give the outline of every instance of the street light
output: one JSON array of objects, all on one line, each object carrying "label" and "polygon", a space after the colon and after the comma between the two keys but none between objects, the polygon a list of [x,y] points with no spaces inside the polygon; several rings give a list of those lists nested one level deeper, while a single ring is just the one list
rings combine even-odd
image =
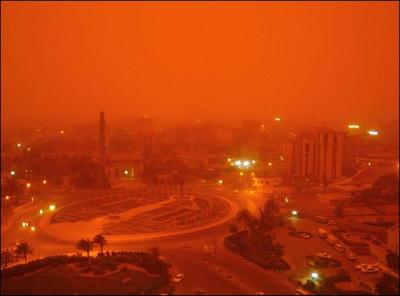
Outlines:
[{"label": "street light", "polygon": [[31,183],[27,183],[26,186],[28,188],[32,187],[31,186]]},{"label": "street light", "polygon": [[311,278],[315,280],[318,280],[319,278],[319,274],[316,272],[312,272],[311,274]]},{"label": "street light", "polygon": [[11,199],[10,198],[10,196],[6,195],[5,198],[7,200]]},{"label": "street light", "polygon": [[298,216],[298,211],[296,210],[292,210],[291,214],[293,214],[291,215],[295,217]]},{"label": "street light", "polygon": [[43,184],[47,184],[47,180],[43,180],[42,182]]},{"label": "street light", "polygon": [[218,179],[218,182],[221,186],[223,184],[223,180],[221,178],[219,181]]},{"label": "street light", "polygon": [[359,129],[360,127],[360,125],[356,124],[349,124],[348,127],[350,129]]},{"label": "street light", "polygon": [[268,166],[272,166],[272,163],[270,162],[269,161]]},{"label": "street light", "polygon": [[281,118],[277,117],[276,116],[275,121],[279,122],[277,121],[281,121]]},{"label": "street light", "polygon": [[40,215],[43,215],[44,212],[43,209],[40,209],[39,212]]},{"label": "street light", "polygon": [[130,174],[129,173],[128,170],[125,170],[124,173],[126,175]]},{"label": "street light", "polygon": [[16,173],[16,172],[12,170],[10,173],[13,177]]},{"label": "street light", "polygon": [[17,147],[19,148],[23,146],[22,145],[21,143],[17,143]]},{"label": "street light", "polygon": [[370,130],[369,129],[368,134],[372,136],[377,136],[379,134],[377,130]]},{"label": "street light", "polygon": [[250,164],[250,162],[246,160],[247,161],[243,161],[243,165],[244,167],[248,167]]},{"label": "street light", "polygon": [[240,172],[240,176],[243,176],[245,174],[242,172]]},{"label": "street light", "polygon": [[56,207],[56,206],[52,204],[52,205],[49,206],[49,209],[50,211],[54,211]]},{"label": "street light", "polygon": [[31,226],[31,231],[35,231],[36,230],[35,226]]}]

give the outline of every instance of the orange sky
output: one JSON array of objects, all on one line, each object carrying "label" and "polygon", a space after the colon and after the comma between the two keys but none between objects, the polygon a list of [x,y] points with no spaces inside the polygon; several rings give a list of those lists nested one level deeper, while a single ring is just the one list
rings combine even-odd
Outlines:
[{"label": "orange sky", "polygon": [[33,2],[1,2],[1,9],[1,77],[2,115],[3,123],[20,123],[39,119],[67,121],[74,124],[83,119],[97,118],[99,109],[103,108],[110,119],[142,114],[182,118],[225,119],[248,117],[264,118],[278,114],[283,118],[297,119],[307,117],[336,122],[356,121],[373,123],[388,119],[398,119],[398,2],[316,2],[308,3],[260,2],[248,3],[228,2],[210,3],[206,2],[162,3],[123,2],[119,3]]}]

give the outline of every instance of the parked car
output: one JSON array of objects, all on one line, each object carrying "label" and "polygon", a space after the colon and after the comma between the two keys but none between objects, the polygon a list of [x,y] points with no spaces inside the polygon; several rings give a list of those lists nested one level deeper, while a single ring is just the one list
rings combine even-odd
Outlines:
[{"label": "parked car", "polygon": [[173,282],[178,283],[182,281],[184,277],[184,274],[180,273],[178,274],[177,274],[173,280]]},{"label": "parked car", "polygon": [[326,258],[331,258],[333,257],[329,254],[325,252],[321,252],[323,253],[317,253],[316,255],[317,257]]},{"label": "parked car", "polygon": [[310,239],[311,237],[310,235],[304,232],[299,232],[301,233],[297,233],[297,236],[300,238],[306,239]]},{"label": "parked car", "polygon": [[298,295],[313,295],[313,294],[309,292],[304,289],[300,288],[299,288],[295,290],[295,293]]},{"label": "parked car", "polygon": [[329,226],[335,226],[336,225],[336,221],[332,220],[329,220],[328,223]]},{"label": "parked car", "polygon": [[315,222],[321,223],[325,224],[328,223],[328,219],[326,217],[322,216],[315,216],[314,219]]},{"label": "parked car", "polygon": [[346,257],[350,260],[355,260],[356,258],[356,256],[353,252],[349,251],[347,252],[346,253]]},{"label": "parked car", "polygon": [[328,233],[325,229],[319,228],[318,229],[318,234],[321,238],[325,239],[326,237],[327,239]]},{"label": "parked car", "polygon": [[360,270],[362,274],[363,273],[377,273],[379,271],[376,267],[370,266],[369,267],[365,267]]},{"label": "parked car", "polygon": [[345,249],[342,244],[338,243],[336,243],[334,247],[337,251],[342,252],[346,251],[345,250]]}]

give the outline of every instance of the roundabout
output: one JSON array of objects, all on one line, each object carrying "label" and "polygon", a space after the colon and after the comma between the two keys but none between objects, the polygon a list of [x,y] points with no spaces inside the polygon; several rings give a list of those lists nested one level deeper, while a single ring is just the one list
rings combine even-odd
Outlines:
[{"label": "roundabout", "polygon": [[111,196],[86,199],[65,205],[52,215],[41,217],[39,223],[40,230],[47,235],[58,240],[74,242],[82,238],[89,238],[99,233],[106,235],[109,242],[115,242],[142,241],[161,238],[165,238],[192,233],[212,228],[227,222],[234,218],[239,210],[238,205],[225,197],[213,194],[198,193],[181,197],[177,195],[172,195],[167,198],[155,197],[133,197],[116,198]]}]

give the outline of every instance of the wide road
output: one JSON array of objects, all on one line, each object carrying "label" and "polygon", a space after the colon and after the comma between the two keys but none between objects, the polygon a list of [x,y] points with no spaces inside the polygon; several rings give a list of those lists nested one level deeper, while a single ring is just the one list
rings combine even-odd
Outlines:
[{"label": "wide road", "polygon": [[[110,243],[105,250],[146,250],[150,247],[155,246],[159,247],[161,255],[167,259],[173,266],[173,272],[181,272],[185,274],[184,280],[176,286],[175,294],[194,294],[199,288],[209,294],[254,294],[259,291],[267,294],[294,294],[294,287],[289,285],[285,275],[265,270],[247,261],[225,249],[222,242],[227,233],[232,220],[223,224],[210,229],[168,238],[163,238],[131,243]],[[47,208],[50,203],[54,202],[51,195],[47,196],[43,195],[36,204],[28,205],[16,211],[10,219],[10,226],[2,236],[2,248],[15,246],[16,240],[29,242],[35,249],[34,258],[76,252],[73,243],[49,236],[38,228],[34,231],[21,228],[21,221],[29,221],[34,225],[39,225],[39,208]],[[216,192],[211,188],[203,188],[197,192],[223,195],[229,198],[232,194],[224,194],[224,190]],[[215,254],[208,254],[203,248],[204,244],[215,246]],[[58,199],[57,204],[62,205],[65,201]],[[239,197],[237,196],[231,199],[238,201]]]}]

